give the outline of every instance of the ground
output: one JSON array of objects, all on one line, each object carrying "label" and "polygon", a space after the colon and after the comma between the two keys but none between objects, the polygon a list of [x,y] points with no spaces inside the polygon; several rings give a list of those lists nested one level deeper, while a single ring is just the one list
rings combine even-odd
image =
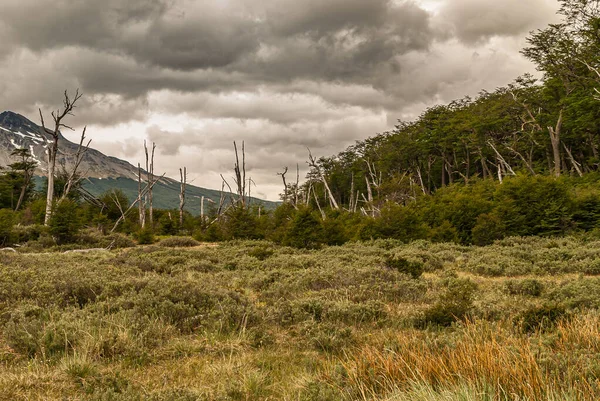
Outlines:
[{"label": "ground", "polygon": [[595,400],[600,398],[600,313],[600,241],[588,238],[509,238],[486,248],[419,242],[406,245],[395,241],[379,241],[301,251],[264,242],[240,242],[195,246],[193,241],[173,240],[142,247],[81,253],[19,251],[0,253],[0,399],[23,400],[378,400]]}]

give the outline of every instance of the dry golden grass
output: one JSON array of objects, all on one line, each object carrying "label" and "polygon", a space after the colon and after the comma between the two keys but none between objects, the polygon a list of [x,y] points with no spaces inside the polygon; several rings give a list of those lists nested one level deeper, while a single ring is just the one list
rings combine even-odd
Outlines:
[{"label": "dry golden grass", "polygon": [[[484,389],[495,400],[544,400],[569,395],[575,399],[589,401],[600,399],[600,381],[593,372],[585,372],[587,360],[569,360],[575,348],[589,355],[598,354],[600,343],[600,318],[593,313],[560,322],[556,329],[556,340],[549,342],[544,333],[538,332],[530,336],[519,333],[507,322],[493,324],[484,321],[466,322],[451,336],[443,341],[429,333],[413,330],[404,331],[386,341],[387,345],[364,345],[341,362],[347,373],[347,381],[342,385],[347,385],[364,400],[378,399],[384,395],[409,391],[418,385],[436,389],[470,388],[475,391]],[[542,361],[549,356],[556,360],[552,361]],[[552,369],[552,366],[563,366],[560,370]],[[331,384],[341,386],[333,380]],[[561,358],[567,358],[563,365]]]}]

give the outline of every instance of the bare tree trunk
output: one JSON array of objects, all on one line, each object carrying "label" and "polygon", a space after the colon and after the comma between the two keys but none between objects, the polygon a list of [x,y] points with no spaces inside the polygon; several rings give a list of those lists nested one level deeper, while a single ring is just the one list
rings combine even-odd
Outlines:
[{"label": "bare tree trunk", "polygon": [[143,197],[142,195],[144,192],[144,196],[146,192],[142,190],[142,176],[140,163],[138,163],[138,199],[140,200],[138,205],[139,221],[141,228],[145,228],[145,209],[144,204],[142,201]]},{"label": "bare tree trunk", "polygon": [[237,145],[234,140],[234,146],[236,161],[234,168],[235,176],[235,181],[237,188],[238,198],[238,202],[243,209],[245,207],[246,199],[245,201],[246,192],[245,188],[246,184],[246,180],[245,175],[246,175],[245,168],[245,153],[244,142],[242,142],[242,166],[240,166]]},{"label": "bare tree trunk", "polygon": [[25,173],[23,186],[21,190],[19,198],[17,202],[17,204],[14,210],[15,212],[18,211],[24,200],[27,189],[28,188],[31,181],[32,175],[30,174],[26,171]]},{"label": "bare tree trunk", "polygon": [[316,161],[312,155],[309,148],[308,148],[309,152],[309,166],[315,168],[319,174],[322,181],[325,187],[326,193],[329,197],[330,203],[333,209],[339,210],[339,206],[334,197],[330,189],[326,179],[323,172],[320,167],[316,164]]},{"label": "bare tree trunk", "polygon": [[288,199],[288,189],[286,181],[285,176],[288,170],[288,167],[286,166],[285,165],[284,170],[282,173],[277,173],[278,176],[279,174],[282,178],[283,183],[284,187],[283,200],[284,203],[287,203]]},{"label": "bare tree trunk", "polygon": [[201,201],[200,212],[201,222],[204,223],[205,219],[205,214],[204,207],[205,197],[203,196],[201,197]]},{"label": "bare tree trunk", "polygon": [[[47,175],[48,183],[44,224],[48,225],[52,214],[54,197],[54,178],[59,137],[61,128],[73,129],[61,121],[68,115],[72,115],[72,111],[76,107],[76,103],[82,96],[77,89],[73,99],[69,98],[67,91],[64,92],[63,107],[62,113],[60,110],[51,113],[55,125],[53,131],[47,131],[41,109],[39,111],[41,121],[44,132],[44,140],[46,141],[48,157],[48,168]],[[50,133],[52,137],[52,142],[48,143],[45,134]]]},{"label": "bare tree trunk", "polygon": [[354,196],[355,185],[354,180],[354,173],[352,173],[351,180],[351,186],[350,193],[348,210],[351,211],[353,210]]},{"label": "bare tree trunk", "polygon": [[510,172],[511,175],[516,176],[516,174],[509,164],[506,161],[490,140],[488,143],[490,146],[494,151],[497,157],[497,160],[500,166],[505,168],[506,170]]},{"label": "bare tree trunk", "polygon": [[77,176],[77,172],[85,154],[88,150],[91,142],[91,138],[86,145],[83,145],[85,139],[86,129],[88,127],[84,127],[75,157],[75,163],[66,183],[64,188],[63,193],[57,204],[59,204],[66,199],[68,195],[71,191],[74,184],[80,180]]},{"label": "bare tree trunk", "polygon": [[577,162],[573,156],[571,151],[567,148],[565,144],[563,142],[563,146],[570,160],[573,167],[581,178],[583,175],[583,174],[580,168],[581,166],[581,164]]},{"label": "bare tree trunk", "polygon": [[318,200],[316,193],[316,191],[313,191],[314,198],[319,211],[321,214],[323,220],[327,219],[326,218],[326,215],[324,211],[322,209]]},{"label": "bare tree trunk", "polygon": [[559,117],[557,123],[555,127],[548,127],[553,153],[554,165],[554,176],[559,177],[561,173],[561,166],[560,143],[561,143],[560,138],[561,131],[563,120],[563,109],[561,109],[559,113]]},{"label": "bare tree trunk", "polygon": [[297,162],[297,167],[296,182],[294,190],[294,195],[295,199],[294,204],[295,209],[298,209],[299,195],[299,166]]},{"label": "bare tree trunk", "polygon": [[[116,222],[111,231],[111,233],[114,232],[120,223],[122,221],[125,219],[127,214],[132,210],[135,205],[141,203],[143,198],[146,194],[148,190],[152,188],[159,180],[163,178],[165,174],[155,179],[145,187],[142,191],[138,193],[138,197],[131,204],[128,208]],[[139,171],[141,168],[138,163]],[[141,174],[139,174],[139,178],[141,178]]]},{"label": "bare tree trunk", "polygon": [[[151,182],[154,178],[154,157],[156,145],[153,141],[152,148],[151,152],[150,161],[149,160],[148,150],[147,145],[145,140],[144,143],[144,147],[146,158],[147,182]],[[148,217],[150,225],[153,226],[153,192],[151,188],[147,194]]]},{"label": "bare tree trunk", "polygon": [[181,181],[179,199],[180,199],[179,210],[179,219],[180,227],[183,227],[184,206],[185,204],[185,195],[187,180],[187,171],[185,166],[182,171],[181,167],[180,170],[180,175]]},{"label": "bare tree trunk", "polygon": [[424,184],[421,172],[420,166],[417,166],[416,169],[417,174],[422,191],[424,195],[427,195],[427,190]]}]

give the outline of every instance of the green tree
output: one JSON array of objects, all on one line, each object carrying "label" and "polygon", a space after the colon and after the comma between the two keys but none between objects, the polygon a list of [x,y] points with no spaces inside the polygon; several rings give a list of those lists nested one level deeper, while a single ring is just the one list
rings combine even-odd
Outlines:
[{"label": "green tree", "polygon": [[57,243],[60,244],[71,242],[75,239],[78,232],[81,226],[81,223],[77,214],[77,203],[71,200],[65,199],[64,201],[55,206],[55,209],[49,222],[49,231]]},{"label": "green tree", "polygon": [[289,226],[285,236],[284,243],[286,245],[298,248],[306,248],[308,249],[317,248],[323,243],[323,229],[321,223],[312,210],[308,208],[301,208],[295,215]]}]

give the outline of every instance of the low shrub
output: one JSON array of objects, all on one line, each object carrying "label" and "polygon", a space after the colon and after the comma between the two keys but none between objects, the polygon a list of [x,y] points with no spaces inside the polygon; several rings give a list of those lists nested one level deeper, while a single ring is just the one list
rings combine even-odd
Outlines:
[{"label": "low shrub", "polygon": [[508,294],[513,295],[522,295],[535,297],[539,297],[542,293],[544,289],[543,283],[535,279],[526,279],[524,280],[508,280],[505,284],[505,290]]},{"label": "low shrub", "polygon": [[161,240],[158,244],[159,246],[168,247],[192,247],[200,245],[200,243],[191,237],[181,236],[173,236]]},{"label": "low shrub", "polygon": [[138,242],[138,244],[142,245],[153,244],[155,240],[154,233],[152,229],[148,227],[147,227],[138,231],[135,235],[135,237]]},{"label": "low shrub", "polygon": [[384,263],[385,267],[396,270],[402,273],[409,275],[415,279],[419,278],[422,274],[424,270],[423,263],[418,261],[413,261],[400,257],[388,256]]},{"label": "low shrub", "polygon": [[515,324],[519,325],[524,333],[531,333],[540,330],[548,330],[554,327],[559,320],[565,316],[566,312],[565,307],[555,304],[547,304],[542,306],[536,306],[528,309],[519,314],[515,319]]},{"label": "low shrub", "polygon": [[249,251],[248,255],[254,257],[257,259],[262,261],[265,260],[270,257],[274,254],[274,250],[271,248],[267,246],[262,245],[254,248],[250,251]]},{"label": "low shrub", "polygon": [[449,326],[457,320],[463,320],[471,311],[473,307],[473,300],[474,294],[477,288],[476,284],[468,279],[451,278],[446,281],[446,288],[437,301],[433,306],[426,310],[422,319],[417,321],[417,326],[422,327],[430,325],[441,326]]}]

